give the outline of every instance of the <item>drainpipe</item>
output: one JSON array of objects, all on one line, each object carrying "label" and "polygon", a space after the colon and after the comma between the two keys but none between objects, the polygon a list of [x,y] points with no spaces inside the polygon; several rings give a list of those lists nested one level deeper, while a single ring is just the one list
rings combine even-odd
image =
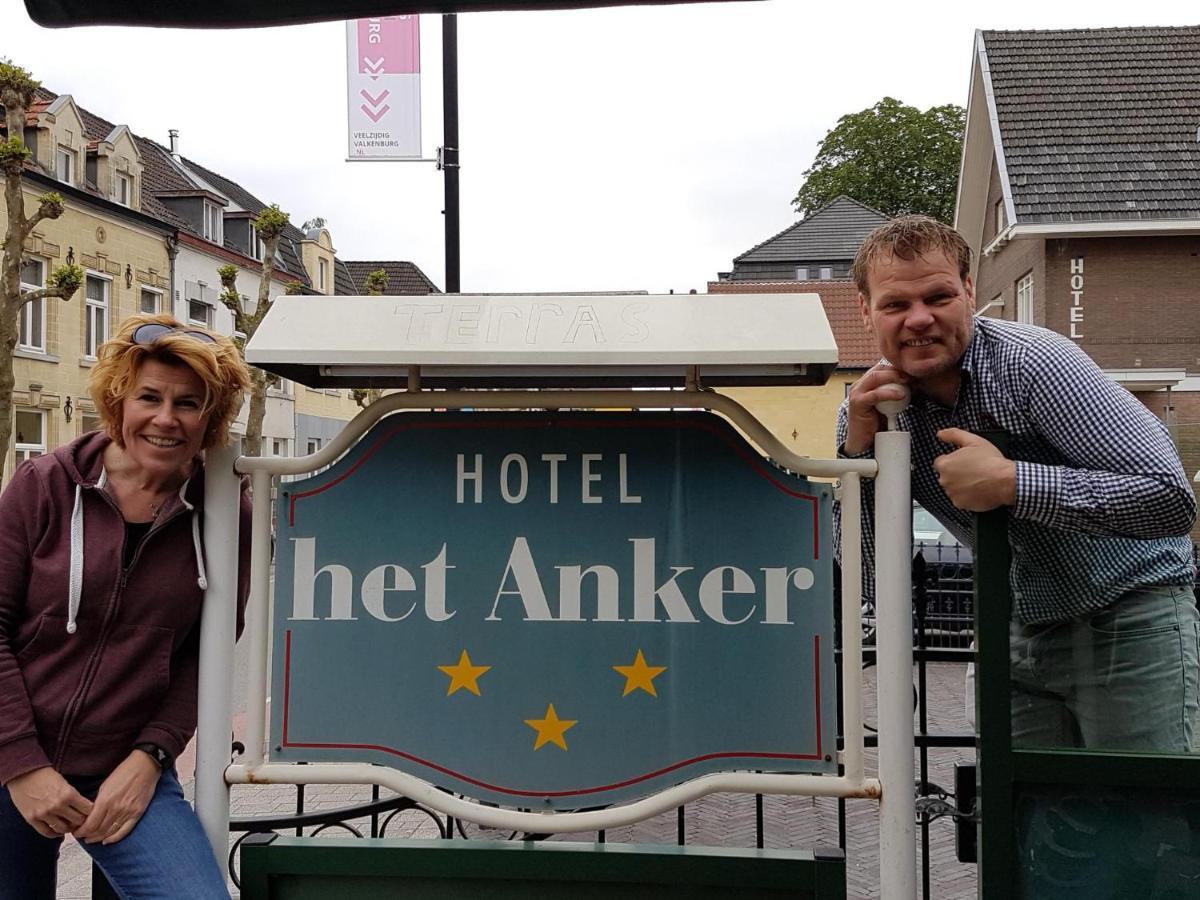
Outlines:
[{"label": "drainpipe", "polygon": [[169,260],[170,310],[172,316],[178,319],[176,304],[177,291],[176,286],[176,262],[178,251],[178,241],[174,234],[167,236],[164,240]]}]

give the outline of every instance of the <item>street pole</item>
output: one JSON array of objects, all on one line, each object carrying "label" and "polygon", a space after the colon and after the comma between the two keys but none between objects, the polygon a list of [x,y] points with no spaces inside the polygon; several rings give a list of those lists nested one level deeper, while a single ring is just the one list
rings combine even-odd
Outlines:
[{"label": "street pole", "polygon": [[457,19],[455,14],[445,14],[443,18],[442,40],[443,44],[443,114],[444,128],[442,161],[445,181],[445,292],[460,293],[459,147],[457,48]]},{"label": "street pole", "polygon": [[198,719],[195,778],[195,808],[222,873],[227,873],[229,838],[229,787],[223,774],[230,760],[233,653],[235,643],[239,554],[240,479],[233,467],[241,449],[238,440],[229,446],[209,449],[205,469],[205,513],[203,523],[203,539],[207,584],[202,612],[199,657]]}]

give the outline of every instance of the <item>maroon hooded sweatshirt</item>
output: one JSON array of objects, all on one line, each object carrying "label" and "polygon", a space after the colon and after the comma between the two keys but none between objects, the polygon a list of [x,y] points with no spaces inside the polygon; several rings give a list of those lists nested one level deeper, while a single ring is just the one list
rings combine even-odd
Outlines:
[{"label": "maroon hooded sweatshirt", "polygon": [[[200,616],[203,597],[203,470],[197,465],[195,475],[165,503],[128,568],[123,568],[124,520],[114,499],[104,490],[102,456],[111,439],[101,433],[89,433],[50,454],[20,465],[0,499],[0,784],[47,764],[65,775],[107,775],[139,742],[155,743],[177,757],[196,728]],[[238,634],[249,587],[250,503],[242,493],[238,590]]]}]

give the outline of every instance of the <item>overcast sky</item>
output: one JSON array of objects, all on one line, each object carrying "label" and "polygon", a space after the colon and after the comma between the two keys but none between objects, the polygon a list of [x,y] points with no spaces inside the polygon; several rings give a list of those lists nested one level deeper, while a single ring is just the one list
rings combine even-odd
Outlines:
[{"label": "overcast sky", "polygon": [[[974,29],[1197,24],[1195,1],[941,3],[935,16],[927,3],[813,3],[802,0],[743,2],[532,13],[483,13],[459,16],[460,145],[462,149],[462,290],[471,291],[703,290],[735,256],[796,221],[790,203],[822,137],[841,115],[867,108],[886,95],[919,107],[966,102]],[[31,23],[20,0],[0,0],[0,54],[31,70],[44,84],[107,119],[166,144],[168,128],[179,129],[182,153],[289,211],[294,223],[323,216],[343,259],[410,259],[444,287],[443,182],[432,164],[415,162],[346,163],[345,27],[340,23],[226,32],[109,28],[43,29]],[[424,144],[429,157],[441,142],[441,22],[438,16],[422,17]]]}]

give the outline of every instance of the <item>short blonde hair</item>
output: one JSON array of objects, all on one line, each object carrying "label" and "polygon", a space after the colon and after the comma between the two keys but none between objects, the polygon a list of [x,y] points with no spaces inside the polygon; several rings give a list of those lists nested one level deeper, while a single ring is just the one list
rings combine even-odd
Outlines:
[{"label": "short blonde hair", "polygon": [[941,252],[958,267],[960,278],[965,279],[971,268],[971,251],[967,243],[954,228],[928,216],[918,215],[906,215],[891,220],[879,226],[868,235],[859,249],[851,269],[851,275],[863,297],[869,299],[868,275],[872,266],[885,257],[909,261],[933,251]]},{"label": "short blonde hair", "polygon": [[[123,404],[134,388],[139,372],[146,361],[153,360],[169,365],[183,365],[190,369],[204,384],[203,413],[209,417],[201,448],[227,445],[229,441],[229,428],[240,410],[244,394],[251,384],[250,373],[238,349],[229,338],[191,325],[185,326],[169,315],[135,315],[123,321],[118,332],[100,347],[89,380],[89,390],[106,432],[113,441],[122,447]],[[146,324],[156,324],[178,330],[163,334],[148,344],[134,343],[133,333]],[[184,331],[204,332],[213,338],[212,344],[188,335]]]}]

